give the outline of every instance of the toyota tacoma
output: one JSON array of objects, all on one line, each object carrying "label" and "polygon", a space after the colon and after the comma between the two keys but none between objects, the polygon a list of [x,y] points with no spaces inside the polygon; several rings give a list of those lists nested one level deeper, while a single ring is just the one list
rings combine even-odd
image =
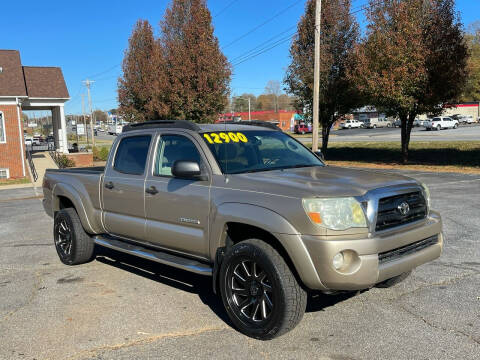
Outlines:
[{"label": "toyota tacoma", "polygon": [[244,334],[259,339],[271,339],[293,329],[304,315],[309,290],[329,293],[367,289],[374,286],[387,287],[402,280],[416,267],[440,257],[443,245],[442,222],[439,213],[430,209],[429,190],[425,185],[405,176],[329,166],[302,144],[273,125],[263,122],[246,122],[223,124],[196,124],[186,121],[153,121],[127,125],[112,146],[106,166],[80,169],[50,169],[46,171],[43,186],[45,211],[54,219],[54,243],[60,259],[64,264],[75,265],[91,261],[95,256],[95,246],[105,247],[199,274],[212,277],[213,290],[220,295],[232,323]]}]

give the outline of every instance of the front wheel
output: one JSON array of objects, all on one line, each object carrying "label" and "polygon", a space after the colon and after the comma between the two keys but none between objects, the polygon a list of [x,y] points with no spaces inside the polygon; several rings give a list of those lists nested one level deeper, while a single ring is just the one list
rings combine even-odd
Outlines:
[{"label": "front wheel", "polygon": [[246,335],[257,339],[266,340],[272,339],[293,329],[301,320],[306,309],[307,295],[298,282],[287,264],[275,249],[263,241],[256,239],[250,239],[236,244],[227,251],[220,270],[220,289],[224,305],[231,320],[238,330]]},{"label": "front wheel", "polygon": [[457,129],[458,128],[458,124],[454,124],[453,129]]}]

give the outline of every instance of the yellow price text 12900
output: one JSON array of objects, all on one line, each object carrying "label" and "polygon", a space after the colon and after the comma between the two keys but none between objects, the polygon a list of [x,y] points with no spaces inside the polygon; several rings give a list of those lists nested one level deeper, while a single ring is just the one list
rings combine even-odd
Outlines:
[{"label": "yellow price text 12900", "polygon": [[248,142],[248,140],[246,136],[242,133],[238,132],[237,133],[231,132],[226,133],[224,132],[218,132],[220,133],[215,133],[203,134],[204,138],[209,142],[207,143],[213,144],[218,143],[216,144],[228,143],[231,141],[236,143],[240,142],[244,142],[244,143]]}]

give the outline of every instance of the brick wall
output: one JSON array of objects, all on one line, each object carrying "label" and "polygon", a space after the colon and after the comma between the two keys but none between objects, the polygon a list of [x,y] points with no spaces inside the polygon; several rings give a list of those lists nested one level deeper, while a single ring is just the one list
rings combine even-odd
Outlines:
[{"label": "brick wall", "polygon": [[89,167],[93,166],[93,153],[89,152],[91,153],[75,153],[67,154],[67,157],[74,161],[75,163],[75,167]]},{"label": "brick wall", "polygon": [[[16,105],[0,105],[0,112],[2,112],[5,124],[6,139],[6,143],[0,143],[0,168],[8,168],[9,170],[10,178],[19,178],[23,177],[22,156],[22,152],[20,146],[20,142],[18,124],[18,114]],[[23,124],[21,124],[22,143],[23,141]]]}]

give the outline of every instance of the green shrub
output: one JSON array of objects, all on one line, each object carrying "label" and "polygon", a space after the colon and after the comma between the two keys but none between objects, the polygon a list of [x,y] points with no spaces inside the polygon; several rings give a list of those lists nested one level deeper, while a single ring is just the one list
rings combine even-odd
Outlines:
[{"label": "green shrub", "polygon": [[104,147],[94,147],[93,150],[93,157],[94,161],[106,161],[108,157],[110,148],[106,146],[102,146]]},{"label": "green shrub", "polygon": [[71,159],[65,155],[59,155],[57,158],[57,163],[60,168],[68,168],[75,167],[76,165],[74,160],[72,159]]}]

